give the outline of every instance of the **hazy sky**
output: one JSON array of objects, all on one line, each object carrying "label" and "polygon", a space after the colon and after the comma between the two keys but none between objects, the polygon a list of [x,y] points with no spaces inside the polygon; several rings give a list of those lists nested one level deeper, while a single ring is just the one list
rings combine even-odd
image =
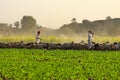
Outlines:
[{"label": "hazy sky", "polygon": [[120,0],[0,0],[0,22],[9,23],[9,24],[12,23],[12,24],[16,21],[20,21],[21,18],[25,15],[30,15],[34,17],[37,21],[37,23],[45,27],[54,28],[58,28],[64,24],[70,23],[70,22],[72,18],[76,18],[78,22],[80,22],[84,19],[87,19],[92,21],[98,19],[105,19],[106,16],[110,16],[114,18],[117,17],[119,17],[120,19]]}]

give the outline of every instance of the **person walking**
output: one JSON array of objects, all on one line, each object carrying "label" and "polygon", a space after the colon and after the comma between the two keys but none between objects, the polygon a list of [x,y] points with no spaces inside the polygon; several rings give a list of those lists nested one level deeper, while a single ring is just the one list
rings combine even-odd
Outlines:
[{"label": "person walking", "polygon": [[92,47],[92,40],[94,33],[92,31],[88,31],[88,48],[91,49]]},{"label": "person walking", "polygon": [[35,36],[36,42],[38,45],[41,41],[40,40],[40,31],[37,31],[36,38]]}]

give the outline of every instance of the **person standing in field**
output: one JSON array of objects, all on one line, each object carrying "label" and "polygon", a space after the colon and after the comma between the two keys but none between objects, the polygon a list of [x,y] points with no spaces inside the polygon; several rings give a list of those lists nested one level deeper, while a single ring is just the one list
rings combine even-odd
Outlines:
[{"label": "person standing in field", "polygon": [[36,42],[38,45],[40,42],[40,31],[37,31],[36,38],[35,36]]},{"label": "person standing in field", "polygon": [[88,48],[91,49],[92,47],[92,40],[94,33],[92,31],[88,31]]}]

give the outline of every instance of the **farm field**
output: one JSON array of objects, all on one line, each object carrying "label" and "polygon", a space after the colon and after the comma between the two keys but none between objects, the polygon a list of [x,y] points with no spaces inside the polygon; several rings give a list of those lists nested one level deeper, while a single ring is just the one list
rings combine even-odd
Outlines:
[{"label": "farm field", "polygon": [[79,50],[48,50],[30,49],[0,49],[0,80],[41,80],[94,80],[120,80],[120,52],[118,51],[97,51]]},{"label": "farm field", "polygon": [[[64,37],[60,36],[62,37],[55,36],[51,36],[45,37],[47,36],[43,36],[41,37],[42,41],[42,42],[46,42],[57,43],[62,43],[75,41],[76,42],[81,42],[81,40],[85,40],[83,41],[87,42],[87,36],[81,37],[82,36],[72,37],[68,37],[62,36]],[[26,36],[28,37],[24,36],[8,36],[4,37],[0,36],[0,41],[5,42],[17,42],[21,41],[30,42],[34,42],[35,40],[35,36]],[[120,37],[119,36],[115,37],[117,36],[113,37],[110,37],[106,36],[108,37],[103,36],[103,37],[98,36],[94,36],[93,39],[93,41],[99,43],[103,43],[109,41],[110,43],[119,42],[120,42]]]}]

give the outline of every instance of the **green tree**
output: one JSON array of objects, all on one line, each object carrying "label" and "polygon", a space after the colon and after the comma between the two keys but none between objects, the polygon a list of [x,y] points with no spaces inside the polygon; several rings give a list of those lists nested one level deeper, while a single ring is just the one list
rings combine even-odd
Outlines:
[{"label": "green tree", "polygon": [[19,28],[20,24],[19,21],[16,21],[14,24],[15,27],[18,28]]},{"label": "green tree", "polygon": [[76,18],[74,18],[70,21],[73,23],[77,23]]},{"label": "green tree", "polygon": [[13,25],[11,24],[9,26],[11,29]]},{"label": "green tree", "polygon": [[112,19],[111,16],[107,16],[106,19],[107,20],[111,20]]},{"label": "green tree", "polygon": [[81,22],[84,24],[90,24],[91,22],[89,20],[85,19]]},{"label": "green tree", "polygon": [[31,16],[23,16],[23,18],[21,20],[21,26],[24,32],[25,31],[29,31],[33,30],[34,27],[35,29],[36,24],[36,20]]}]

